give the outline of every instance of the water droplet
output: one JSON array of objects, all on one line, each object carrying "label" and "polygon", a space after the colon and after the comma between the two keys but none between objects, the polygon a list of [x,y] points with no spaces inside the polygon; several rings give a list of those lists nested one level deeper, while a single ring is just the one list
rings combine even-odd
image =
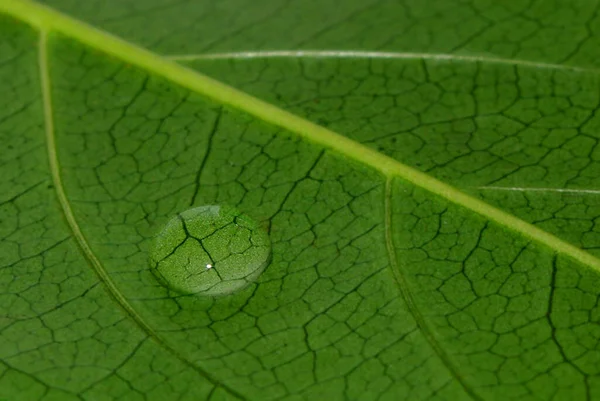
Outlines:
[{"label": "water droplet", "polygon": [[172,289],[182,293],[211,296],[224,295],[241,290],[258,277],[269,262],[271,248],[268,234],[250,217],[229,206],[201,206],[182,212],[170,220],[156,237],[150,255],[151,266],[152,270],[161,283]]}]

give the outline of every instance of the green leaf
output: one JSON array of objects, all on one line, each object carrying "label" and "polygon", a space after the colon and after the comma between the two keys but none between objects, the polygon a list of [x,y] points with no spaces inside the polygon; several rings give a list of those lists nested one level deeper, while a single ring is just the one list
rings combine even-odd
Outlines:
[{"label": "green leaf", "polygon": [[[4,0],[0,2],[0,80],[0,132],[5,150],[0,155],[0,305],[0,398],[29,400],[300,399],[465,399],[600,399],[599,261],[595,234],[598,79],[592,62],[569,67],[548,62],[583,60],[593,35],[581,45],[547,46],[538,41],[537,63],[493,57],[410,55],[356,57],[356,52],[316,58],[283,52],[274,56],[185,55],[192,66],[296,113],[281,109],[49,9],[27,1]],[[269,232],[273,260],[253,284],[233,294],[216,298],[177,293],[157,281],[149,261],[153,239],[174,216],[201,205],[230,205],[251,217]],[[249,35],[248,47],[270,36],[293,48],[336,46],[344,32],[356,33],[347,48],[385,49],[373,43],[360,44],[362,28],[397,9],[384,2],[343,5],[339,25],[298,23],[297,36],[272,35],[305,5],[284,5],[244,14],[233,24],[222,24],[227,10],[205,11],[209,25],[184,35],[168,30],[162,44],[137,14],[145,10],[162,25],[177,15],[192,19],[198,5],[130,1],[116,7],[105,2],[65,3],[60,6],[135,41],[167,54],[241,49],[236,35]],[[438,21],[466,21],[462,10],[440,14],[441,1],[430,7],[406,4],[406,16],[437,28],[441,43],[416,50],[450,51],[457,47]],[[542,25],[577,20],[590,26],[596,15],[584,19],[544,5],[532,7],[516,0],[505,12],[546,15]],[[499,6],[471,5],[475,17],[517,22],[530,16],[508,18]],[[458,32],[487,49],[491,38],[473,23]],[[394,30],[385,28],[365,40],[386,42]],[[220,23],[224,28],[222,36],[203,36]],[[410,28],[393,50],[405,40],[422,37]],[[549,38],[552,30],[542,29],[530,38]],[[325,2],[323,15],[339,15]],[[572,9],[590,10],[584,1]]]}]

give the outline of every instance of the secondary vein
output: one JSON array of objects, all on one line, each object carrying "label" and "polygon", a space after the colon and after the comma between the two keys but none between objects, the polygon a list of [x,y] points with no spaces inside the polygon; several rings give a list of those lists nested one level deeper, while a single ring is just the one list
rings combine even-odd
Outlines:
[{"label": "secondary vein", "polygon": [[492,57],[481,55],[468,55],[440,53],[396,52],[367,51],[355,50],[287,50],[265,51],[255,51],[228,52],[218,53],[166,55],[167,59],[178,61],[196,61],[226,59],[254,59],[277,58],[314,58],[347,59],[384,59],[407,60],[421,60],[463,62],[497,64],[554,70],[564,70],[600,74],[600,69],[541,62],[519,59],[510,59],[498,57]]},{"label": "secondary vein", "polygon": [[395,280],[402,296],[409,310],[413,316],[421,332],[424,336],[429,344],[456,381],[460,384],[466,393],[474,400],[483,400],[468,385],[461,374],[457,370],[447,353],[443,349],[435,338],[434,334],[420,311],[413,296],[405,276],[401,271],[396,256],[392,230],[392,212],[391,208],[392,188],[392,178],[388,177],[386,180],[384,198],[385,241],[391,267]]},{"label": "secondary vein", "polygon": [[48,61],[47,30],[41,29],[39,44],[39,70],[42,96],[48,159],[55,192],[65,219],[80,249],[109,294],[116,302],[134,321],[146,334],[182,362],[200,374],[216,387],[221,387],[240,399],[245,399],[240,393],[221,384],[207,372],[194,364],[165,342],[131,305],[119,290],[91,248],[76,219],[66,194],[60,171],[60,164],[58,159],[56,143],[49,68]]},{"label": "secondary vein", "polygon": [[561,193],[586,194],[593,194],[597,195],[600,194],[600,190],[596,189],[577,189],[561,188],[539,187],[514,187],[492,186],[482,186],[473,188],[481,190],[498,191],[521,192],[538,192]]}]

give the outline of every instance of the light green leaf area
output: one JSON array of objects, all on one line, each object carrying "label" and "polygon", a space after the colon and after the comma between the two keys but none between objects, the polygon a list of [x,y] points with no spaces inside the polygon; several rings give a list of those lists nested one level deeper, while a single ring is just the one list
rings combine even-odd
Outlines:
[{"label": "light green leaf area", "polygon": [[[282,91],[280,102],[290,110],[379,149],[380,153],[108,36],[27,2],[0,2],[0,62],[0,132],[3,149],[0,156],[0,397],[12,400],[317,400],[527,400],[600,399],[599,262],[586,245],[553,229],[527,217],[528,202],[520,212],[502,199],[483,197],[538,225],[531,225],[431,177],[459,187],[538,183],[556,188],[594,188],[592,175],[594,137],[596,75],[474,63],[345,61],[210,62],[199,67],[261,96],[280,82],[296,82],[299,89]],[[151,272],[149,253],[154,236],[177,214],[201,205],[230,205],[258,222],[271,236],[271,262],[256,281],[239,292],[220,297],[181,295],[162,285]],[[348,85],[331,86],[330,97],[312,103],[314,93],[324,96],[331,73],[345,82],[344,67],[367,82],[366,70],[373,74],[369,103],[360,100]],[[581,166],[527,151],[544,148],[588,162]],[[596,198],[572,194],[575,212]],[[325,75],[321,90],[314,76],[298,74],[305,67]],[[579,219],[592,227],[577,232],[593,234],[593,216],[581,212]],[[397,84],[385,86],[376,74],[386,70]],[[547,194],[517,193],[532,204]],[[268,71],[263,84],[252,83],[252,73]],[[500,177],[484,161],[497,163]],[[407,148],[420,139],[423,150]],[[402,164],[418,165],[430,176]]]}]

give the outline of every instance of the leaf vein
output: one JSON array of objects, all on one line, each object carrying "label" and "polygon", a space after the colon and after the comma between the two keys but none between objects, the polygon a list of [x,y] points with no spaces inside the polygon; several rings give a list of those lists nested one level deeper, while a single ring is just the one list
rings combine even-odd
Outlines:
[{"label": "leaf vein", "polygon": [[203,369],[191,362],[163,340],[159,334],[149,325],[120,292],[108,273],[91,248],[76,219],[67,196],[61,176],[56,144],[51,94],[51,87],[48,60],[47,31],[41,28],[39,44],[39,68],[45,125],[48,160],[56,195],[58,199],[64,217],[82,253],[104,286],[108,293],[124,311],[138,326],[148,336],[174,356],[181,362],[194,370],[216,387],[221,387],[236,397],[246,399],[240,393],[220,383]]},{"label": "leaf vein", "polygon": [[436,354],[453,377],[462,387],[467,394],[474,400],[483,400],[468,385],[453,363],[448,355],[436,339],[432,330],[421,313],[412,294],[405,276],[401,271],[396,256],[393,238],[392,227],[392,212],[391,208],[392,188],[392,178],[388,177],[386,180],[384,196],[385,241],[391,268],[395,281],[406,304],[408,309],[413,316],[421,332]]},{"label": "leaf vein", "polygon": [[299,59],[304,58],[331,59],[369,59],[416,60],[482,63],[507,65],[552,70],[562,70],[600,74],[600,69],[590,68],[520,59],[510,59],[499,57],[493,57],[481,55],[465,55],[450,53],[391,52],[352,50],[286,50],[264,51],[253,51],[227,52],[218,53],[164,55],[167,59],[178,61],[188,61],[246,59],[285,58]]}]

